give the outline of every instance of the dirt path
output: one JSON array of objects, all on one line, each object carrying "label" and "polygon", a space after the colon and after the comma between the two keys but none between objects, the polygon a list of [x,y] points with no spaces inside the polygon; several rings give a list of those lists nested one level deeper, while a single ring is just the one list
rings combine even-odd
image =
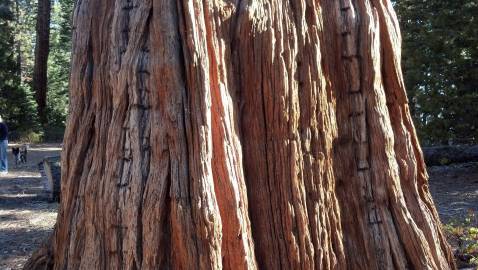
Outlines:
[{"label": "dirt path", "polygon": [[[33,145],[28,153],[29,161],[27,165],[16,168],[11,168],[11,173],[7,176],[0,178],[0,269],[20,269],[31,254],[50,234],[56,220],[56,212],[58,205],[54,203],[48,203],[43,192],[43,184],[39,173],[37,164],[45,157],[59,155],[61,146],[57,144]],[[478,162],[469,164],[455,165],[443,167],[435,167],[429,168],[430,178],[430,188],[441,217],[444,223],[462,219],[471,211],[478,212]]]},{"label": "dirt path", "polygon": [[[431,192],[443,223],[447,223],[464,219],[470,212],[478,213],[478,163],[467,163],[447,166],[433,167],[429,168],[430,179],[429,183]],[[478,226],[478,224],[473,225]]]},{"label": "dirt path", "polygon": [[55,203],[48,203],[45,197],[43,183],[38,168],[38,164],[44,157],[60,155],[60,145],[56,144],[39,145],[31,146],[28,153],[28,163],[21,166],[15,167],[10,150],[9,153],[9,175],[0,177],[0,269],[21,269],[26,261],[34,250],[49,236],[56,221],[56,214],[58,205]]}]

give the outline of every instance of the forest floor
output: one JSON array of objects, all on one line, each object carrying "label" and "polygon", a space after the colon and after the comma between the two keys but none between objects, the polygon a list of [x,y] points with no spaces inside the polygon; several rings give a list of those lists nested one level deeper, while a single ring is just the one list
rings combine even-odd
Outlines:
[{"label": "forest floor", "polygon": [[37,145],[31,145],[28,151],[28,163],[15,167],[13,157],[9,149],[9,174],[5,176],[0,176],[0,270],[15,269],[21,269],[28,258],[48,237],[51,233],[56,220],[58,204],[48,202],[44,189],[43,181],[39,172],[38,165],[45,157],[60,155],[61,144],[39,144]]},{"label": "forest floor", "polygon": [[[17,168],[11,166],[9,175],[0,177],[0,270],[7,269],[20,269],[34,250],[38,248],[51,234],[56,218],[58,203],[49,203],[44,192],[43,183],[38,168],[38,163],[46,157],[59,155],[61,149],[59,144],[40,144],[31,146],[28,155],[28,163]],[[471,260],[463,254],[470,245],[462,244],[471,236],[465,232],[470,228],[478,227],[478,217],[473,213],[478,213],[478,163],[464,164],[429,168],[430,178],[430,189],[442,220],[445,226],[449,240],[460,260],[459,265],[465,267],[473,267],[462,262]],[[10,159],[13,156],[9,153]],[[14,163],[10,161],[10,165]]]}]

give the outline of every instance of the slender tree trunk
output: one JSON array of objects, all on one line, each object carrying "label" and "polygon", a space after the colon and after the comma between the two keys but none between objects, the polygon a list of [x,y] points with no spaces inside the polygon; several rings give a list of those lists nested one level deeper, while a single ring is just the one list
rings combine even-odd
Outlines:
[{"label": "slender tree trunk", "polygon": [[71,106],[62,159],[62,194],[57,226],[49,244],[33,256],[26,268],[81,269],[268,269],[455,269],[453,258],[440,226],[440,222],[429,192],[424,161],[411,120],[400,67],[400,36],[396,17],[389,0],[255,1],[145,0],[99,1],[78,1],[74,16],[74,40],[71,81]]},{"label": "slender tree trunk", "polygon": [[51,5],[51,0],[38,0],[38,6],[36,26],[36,33],[35,56],[33,76],[33,89],[35,94],[38,111],[39,121],[45,126],[47,122],[46,108],[47,106],[47,84],[48,80],[47,76],[47,72],[49,49],[50,27]]},{"label": "slender tree trunk", "polygon": [[15,0],[15,36],[16,34],[15,42],[15,46],[17,57],[16,55],[17,69],[17,73],[18,77],[22,79],[22,52],[21,50],[22,46],[20,37],[21,31],[21,23],[20,18],[21,14],[20,13],[19,0]]}]

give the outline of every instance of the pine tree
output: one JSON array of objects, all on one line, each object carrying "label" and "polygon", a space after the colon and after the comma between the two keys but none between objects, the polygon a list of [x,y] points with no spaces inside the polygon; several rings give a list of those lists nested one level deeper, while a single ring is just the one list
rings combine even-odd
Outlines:
[{"label": "pine tree", "polygon": [[48,60],[50,49],[50,29],[51,7],[51,0],[38,0],[36,26],[35,60],[32,85],[36,101],[37,102],[38,118],[43,126],[45,128],[48,122],[47,111],[47,106],[48,68]]},{"label": "pine tree", "polygon": [[68,89],[70,68],[71,48],[71,18],[73,3],[71,0],[62,0],[54,4],[52,10],[50,53],[48,68],[48,96],[47,94],[48,120],[49,126],[45,133],[46,139],[53,140],[62,139],[63,133],[68,112]]},{"label": "pine tree", "polygon": [[15,12],[13,12],[13,2],[6,0],[0,0],[0,113],[7,123],[12,131],[12,139],[21,133],[27,127],[34,127],[35,114],[33,114],[34,106],[31,96],[26,88],[22,87],[21,78],[20,66],[18,66],[18,53],[14,36],[16,24]]},{"label": "pine tree", "polygon": [[404,65],[405,80],[412,103],[412,111],[420,136],[425,144],[440,144],[447,143],[450,138],[460,142],[476,143],[478,139],[478,110],[476,106],[478,102],[478,21],[475,16],[478,12],[478,2],[466,0],[449,1],[437,0],[401,0],[396,3],[404,35]]}]

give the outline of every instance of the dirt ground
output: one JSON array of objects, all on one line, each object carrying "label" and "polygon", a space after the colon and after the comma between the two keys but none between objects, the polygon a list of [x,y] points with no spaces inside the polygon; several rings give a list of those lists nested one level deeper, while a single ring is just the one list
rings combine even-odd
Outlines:
[{"label": "dirt ground", "polygon": [[429,183],[431,192],[443,223],[447,223],[455,221],[459,221],[467,217],[470,212],[478,213],[478,163],[466,163],[447,166],[432,167],[428,169],[430,177]]},{"label": "dirt ground", "polygon": [[[10,161],[10,175],[0,177],[0,269],[20,269],[34,250],[51,234],[56,218],[57,203],[48,203],[43,192],[44,188],[38,168],[38,164],[44,157],[59,155],[61,149],[59,144],[31,145],[28,156],[28,164],[15,168],[12,161]],[[465,218],[470,211],[478,212],[478,163],[464,164],[429,168],[430,178],[430,188],[443,222],[447,223]]]},{"label": "dirt ground", "polygon": [[44,193],[44,188],[41,176],[38,169],[38,164],[44,157],[59,155],[61,149],[59,144],[31,145],[28,154],[28,163],[20,166],[14,166],[13,157],[9,149],[9,175],[0,177],[0,269],[21,269],[28,258],[37,247],[49,236],[56,221],[57,209],[58,205],[55,203],[49,203]]}]

